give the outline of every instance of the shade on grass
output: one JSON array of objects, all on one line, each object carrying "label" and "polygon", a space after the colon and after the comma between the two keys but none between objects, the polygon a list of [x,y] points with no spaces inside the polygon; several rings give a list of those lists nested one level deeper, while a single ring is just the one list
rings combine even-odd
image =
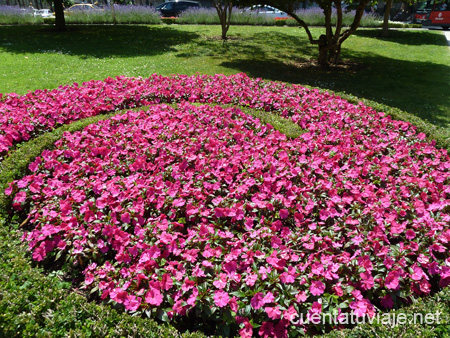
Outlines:
[{"label": "shade on grass", "polygon": [[[343,56],[346,66],[336,70],[319,70],[308,61],[317,57],[316,48],[308,43],[304,31],[293,27],[230,27],[230,41],[224,44],[216,38],[220,35],[220,27],[216,26],[85,26],[71,27],[67,33],[55,33],[41,27],[0,27],[0,50],[2,54],[2,66],[0,70],[0,92],[15,92],[20,93],[39,88],[54,88],[60,85],[119,75],[147,77],[153,73],[167,75],[175,73],[192,74],[197,72],[209,74],[222,73],[227,75],[245,71],[249,76],[309,85],[348,93],[403,109],[440,126],[447,126],[450,121],[450,54],[443,35],[438,31],[393,31],[391,37],[385,39],[379,38],[377,29],[360,30],[343,45]],[[323,30],[313,28],[313,33],[317,38]]]}]

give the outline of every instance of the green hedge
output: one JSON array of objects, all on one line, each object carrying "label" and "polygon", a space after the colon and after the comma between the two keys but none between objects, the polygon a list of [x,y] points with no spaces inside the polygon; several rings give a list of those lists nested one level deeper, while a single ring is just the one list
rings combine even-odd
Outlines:
[{"label": "green hedge", "polygon": [[343,93],[335,93],[337,95],[353,104],[358,104],[361,102],[365,105],[373,108],[377,111],[386,113],[395,120],[399,120],[409,122],[417,127],[418,132],[422,132],[425,133],[429,141],[436,141],[436,147],[446,149],[450,152],[450,130],[439,127],[428,122],[414,115],[401,110],[397,108],[392,107],[369,100],[365,99],[361,99],[349,94]]},{"label": "green hedge", "polygon": [[19,145],[18,149],[13,152],[0,163],[0,217],[7,218],[8,208],[10,202],[9,198],[5,196],[4,192],[10,182],[26,175],[29,165],[35,158],[41,154],[43,150],[51,148],[56,141],[61,138],[64,132],[71,132],[83,129],[86,126],[101,120],[107,119],[119,112],[109,113],[111,114],[100,115],[75,122],[69,125],[65,125],[52,131],[42,135],[28,142]]},{"label": "green hedge", "polygon": [[[0,179],[0,263],[0,337],[186,337],[205,338],[202,332],[191,333],[187,332],[181,333],[168,324],[161,324],[151,319],[131,316],[110,306],[87,301],[86,297],[72,289],[72,285],[63,278],[60,271],[49,272],[36,265],[27,253],[26,246],[20,239],[21,232],[19,229],[20,219],[7,219],[9,200],[4,196],[3,192],[9,182],[25,175],[29,164],[44,150],[52,147],[65,131],[71,132],[83,129],[87,125],[106,119],[121,112],[107,114],[90,118],[64,126],[23,144],[1,164]],[[430,313],[441,312],[441,324],[430,325],[384,326],[378,323],[359,325],[352,329],[331,332],[322,336],[327,338],[348,337],[450,337],[450,289],[447,288],[435,295],[418,301],[411,306],[391,311],[391,313]],[[338,93],[341,97],[355,104],[360,102],[391,115],[395,119],[408,121],[416,125],[419,131],[426,133],[429,139],[436,139],[438,147],[450,149],[450,133],[401,110],[352,96],[344,93]],[[290,137],[296,137],[305,131],[274,114],[242,108],[245,112],[262,119],[262,123],[269,123]]]}]

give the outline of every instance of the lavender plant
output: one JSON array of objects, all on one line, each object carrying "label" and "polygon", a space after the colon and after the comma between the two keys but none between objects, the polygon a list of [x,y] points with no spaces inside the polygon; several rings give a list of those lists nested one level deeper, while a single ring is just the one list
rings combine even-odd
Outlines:
[{"label": "lavender plant", "polygon": [[[152,7],[148,6],[115,5],[115,10],[116,22],[120,24],[161,24],[160,13]],[[66,22],[74,24],[113,23],[111,8],[105,8],[98,11],[80,11],[66,16]]]},{"label": "lavender plant", "polygon": [[10,25],[21,24],[33,24],[42,23],[42,17],[35,17],[33,14],[33,10],[29,9],[20,8],[19,6],[12,6],[0,5],[0,24]]},{"label": "lavender plant", "polygon": [[[120,24],[162,24],[160,14],[154,7],[148,6],[120,5],[115,6],[116,21]],[[298,24],[294,20],[287,18],[280,19],[263,15],[237,8],[233,8],[231,19],[231,25],[261,25],[265,26],[280,25],[296,26]],[[18,6],[0,6],[0,24],[6,25],[15,24],[40,24],[45,23],[43,18],[38,16],[34,16],[32,10],[28,9],[23,9]],[[113,22],[112,17],[111,10],[109,7],[98,11],[82,11],[74,12],[65,15],[66,22],[70,24],[109,24]],[[179,24],[207,24],[211,25],[220,24],[215,8],[200,8],[198,9],[191,9],[182,13],[176,21]],[[320,8],[315,7],[297,11],[298,16],[302,18],[309,25],[316,26],[320,26],[324,25],[323,15]],[[381,27],[381,20],[377,15],[371,14],[365,14],[361,21],[361,27]],[[343,22],[346,27],[351,24],[354,13],[349,12],[343,14]],[[332,15],[332,22],[336,21],[336,12],[334,11]]]},{"label": "lavender plant", "polygon": [[[291,26],[295,26],[298,24],[293,20],[285,17],[279,18],[267,16],[250,11],[246,11],[235,7],[232,12],[231,21],[232,25],[261,25],[268,26],[281,24]],[[215,8],[201,8],[199,9],[191,9],[182,13],[178,18],[177,23],[182,24],[220,24]],[[303,19],[308,25],[317,26],[324,26],[324,17],[321,9],[317,7],[311,7],[313,8],[304,9],[297,11],[297,15]],[[364,15],[361,21],[361,26],[366,27],[379,27],[381,23],[380,18],[376,15],[370,13]],[[350,25],[354,16],[354,12],[352,11],[343,14],[343,22],[344,26]],[[332,14],[332,22],[336,22],[337,15],[335,9]]]}]

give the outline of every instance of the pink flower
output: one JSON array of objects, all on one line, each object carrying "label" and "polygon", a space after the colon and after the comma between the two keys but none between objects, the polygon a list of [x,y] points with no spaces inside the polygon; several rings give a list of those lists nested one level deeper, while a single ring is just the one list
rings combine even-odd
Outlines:
[{"label": "pink flower", "polygon": [[413,267],[413,273],[411,274],[411,278],[416,281],[420,281],[424,277],[428,279],[428,278],[425,274],[421,268],[416,265],[414,266]]},{"label": "pink flower", "polygon": [[288,309],[283,312],[283,318],[291,322],[294,321],[294,320],[298,315],[297,311],[295,310],[293,306],[290,306]]},{"label": "pink flower", "polygon": [[322,304],[318,302],[313,302],[312,306],[311,307],[311,312],[314,313],[318,314],[322,313]]},{"label": "pink flower", "polygon": [[90,274],[92,273],[87,273],[85,276],[85,284],[88,285],[92,284],[94,281],[94,275]]},{"label": "pink flower", "polygon": [[22,191],[21,191],[17,193],[14,198],[13,201],[17,203],[22,203],[26,201],[26,196],[27,198],[26,192]]},{"label": "pink flower", "polygon": [[252,325],[247,318],[244,318],[243,322],[244,326],[243,328],[239,330],[239,333],[242,338],[249,338],[253,337],[253,327]]},{"label": "pink flower", "polygon": [[385,279],[385,286],[389,289],[396,290],[399,286],[399,278],[398,280],[399,275],[397,271],[391,271]]},{"label": "pink flower", "polygon": [[276,320],[281,318],[281,312],[278,306],[274,306],[276,307],[265,307],[264,309],[270,319],[275,320]]},{"label": "pink flower", "polygon": [[128,293],[125,291],[119,288],[117,288],[110,292],[110,297],[116,302],[120,304],[124,303],[128,296]]},{"label": "pink flower", "polygon": [[173,201],[173,205],[177,207],[183,207],[181,206],[185,205],[185,200],[181,198],[177,198],[179,199],[176,199]]},{"label": "pink flower", "polygon": [[431,292],[431,285],[426,279],[422,279],[419,283],[419,287],[420,289],[423,293],[428,294]]},{"label": "pink flower", "polygon": [[35,249],[34,248],[33,254],[32,256],[34,260],[38,261],[42,261],[45,257],[46,256],[46,252],[44,243],[42,243],[42,244]]},{"label": "pink flower", "polygon": [[275,299],[273,293],[269,291],[264,297],[262,301],[263,301],[264,304],[266,304],[274,302]]},{"label": "pink flower", "polygon": [[246,285],[250,286],[250,287],[254,285],[255,285],[256,282],[258,278],[259,277],[255,274],[252,274],[248,275],[245,279]]},{"label": "pink flower", "polygon": [[264,338],[273,338],[274,336],[274,324],[270,322],[263,322],[258,333],[259,333],[260,336]]},{"label": "pink flower", "polygon": [[357,317],[361,317],[365,316],[368,310],[367,304],[365,300],[360,300],[362,301],[355,301],[351,302],[349,306],[357,316]]},{"label": "pink flower", "polygon": [[389,295],[387,295],[380,299],[381,306],[382,306],[387,309],[392,309],[394,305],[394,302],[391,296]]},{"label": "pink flower", "polygon": [[313,281],[312,283],[311,281],[310,291],[312,295],[317,296],[318,296],[324,293],[325,289],[325,284],[320,281]]},{"label": "pink flower", "polygon": [[213,284],[215,286],[220,289],[222,289],[226,287],[227,283],[227,275],[225,273],[221,273],[220,275],[219,273],[219,279],[214,281]]},{"label": "pink flower", "polygon": [[229,304],[228,303],[230,299],[228,293],[221,290],[217,290],[219,291],[215,291],[214,298],[214,300],[215,304],[219,307],[224,307]]},{"label": "pink flower", "polygon": [[409,229],[408,229],[405,234],[406,239],[411,240],[415,238],[416,236],[415,232],[413,231],[415,230]]},{"label": "pink flower", "polygon": [[252,298],[250,302],[251,306],[256,310],[260,308],[265,304],[263,300],[263,293],[259,292],[252,297]]},{"label": "pink flower", "polygon": [[279,211],[280,217],[281,219],[285,219],[288,218],[289,215],[289,211],[286,209],[282,209]]},{"label": "pink flower", "polygon": [[161,284],[161,288],[166,291],[171,289],[173,285],[173,281],[170,275],[171,274],[165,273],[162,278]]},{"label": "pink flower", "polygon": [[122,222],[130,224],[128,223],[132,223],[131,222],[130,214],[127,212],[125,212],[125,213],[121,215],[121,218]]},{"label": "pink flower", "polygon": [[297,302],[302,303],[306,301],[308,297],[309,296],[307,296],[305,291],[302,291],[298,293],[295,298]]},{"label": "pink flower", "polygon": [[233,312],[237,312],[239,308],[238,304],[237,303],[237,298],[234,296],[229,300],[228,304],[230,307],[230,308]]},{"label": "pink flower", "polygon": [[145,296],[145,302],[151,305],[155,306],[159,306],[163,301],[163,297],[160,291],[154,288],[150,288],[147,292]]},{"label": "pink flower", "polygon": [[364,290],[368,290],[372,288],[374,285],[374,280],[371,274],[372,273],[366,272],[362,273],[360,273],[360,276],[362,280],[362,287]]},{"label": "pink flower", "polygon": [[136,311],[140,306],[141,302],[141,298],[137,297],[133,295],[128,295],[124,302],[124,305],[127,310],[132,311]]}]

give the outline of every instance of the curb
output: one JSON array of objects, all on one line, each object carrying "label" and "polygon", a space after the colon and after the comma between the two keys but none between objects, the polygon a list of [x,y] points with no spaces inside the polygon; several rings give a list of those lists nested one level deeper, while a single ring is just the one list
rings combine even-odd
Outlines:
[{"label": "curb", "polygon": [[447,39],[447,43],[450,48],[450,31],[445,31],[443,32],[446,39]]}]

